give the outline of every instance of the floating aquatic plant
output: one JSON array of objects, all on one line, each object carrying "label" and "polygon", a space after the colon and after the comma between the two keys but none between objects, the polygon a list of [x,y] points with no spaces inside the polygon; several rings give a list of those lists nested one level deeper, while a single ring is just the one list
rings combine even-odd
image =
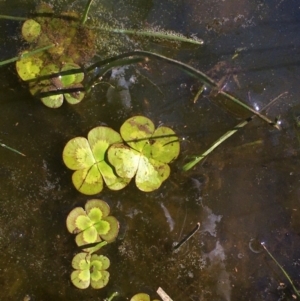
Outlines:
[{"label": "floating aquatic plant", "polygon": [[87,289],[90,284],[92,288],[96,289],[100,289],[106,286],[109,280],[110,273],[106,271],[110,265],[110,260],[106,256],[93,254],[93,255],[85,253],[79,253],[72,259],[72,267],[76,270],[71,273],[71,280],[74,285],[80,289]]},{"label": "floating aquatic plant", "polygon": [[[40,98],[45,105],[51,108],[57,108],[61,106],[64,99],[71,104],[78,104],[84,97],[84,89],[82,84],[84,77],[81,67],[93,57],[95,53],[94,35],[92,31],[80,25],[78,14],[71,12],[64,13],[58,17],[54,15],[52,8],[43,2],[37,9],[35,19],[28,19],[23,23],[22,30],[22,36],[29,44],[29,48],[21,53],[21,57],[16,63],[17,72],[22,80],[29,82],[29,88],[31,93]],[[25,55],[35,49],[49,44],[53,46],[44,51],[30,56]]]},{"label": "floating aquatic plant", "polygon": [[152,121],[146,117],[140,116],[136,116],[125,121],[120,130],[121,136],[111,128],[105,127],[97,127],[91,130],[88,134],[88,139],[81,137],[77,137],[70,140],[66,145],[63,151],[63,159],[67,167],[75,171],[72,177],[73,183],[77,190],[85,194],[91,195],[99,193],[103,188],[103,180],[110,189],[115,190],[119,190],[125,187],[135,175],[135,181],[138,188],[143,191],[152,191],[159,188],[163,182],[169,177],[170,171],[169,163],[176,159],[179,153],[180,148],[178,139],[172,129],[163,126],[156,129]]},{"label": "floating aquatic plant", "polygon": [[[75,239],[78,246],[82,246],[97,242],[101,242],[103,240],[109,243],[113,241],[117,237],[119,230],[119,224],[116,218],[109,215],[110,211],[109,205],[105,202],[101,200],[97,199],[91,199],[85,204],[85,208],[79,207],[74,208],[69,214],[66,220],[66,223],[68,231],[73,234],[77,234]],[[97,251],[93,249],[88,251],[89,253]],[[100,243],[97,247],[103,247]]]},{"label": "floating aquatic plant", "polygon": [[118,143],[111,146],[108,151],[108,158],[110,162],[114,167],[117,174],[122,178],[131,179],[135,176],[135,182],[137,187],[141,190],[147,192],[152,191],[159,188],[163,182],[170,176],[170,170],[169,163],[176,159],[179,154],[180,149],[179,140],[172,129],[163,126],[156,129],[152,121],[144,116],[135,116],[125,121],[120,130],[121,135],[125,143]]},{"label": "floating aquatic plant", "polygon": [[101,126],[93,129],[88,133],[88,138],[78,137],[71,139],[66,145],[63,151],[63,160],[67,167],[76,171],[73,173],[72,180],[75,188],[83,194],[92,195],[96,194],[102,191],[103,187],[103,179],[108,187],[113,190],[118,190],[124,188],[129,183],[129,179],[119,177],[114,172],[112,167],[106,160],[106,153],[109,147],[113,144],[122,142],[121,136],[111,128]]},{"label": "floating aquatic plant", "polygon": [[[129,300],[132,301],[149,301],[151,300],[149,295],[145,293],[139,293],[135,295]],[[155,299],[152,301],[160,301],[156,299]]]}]

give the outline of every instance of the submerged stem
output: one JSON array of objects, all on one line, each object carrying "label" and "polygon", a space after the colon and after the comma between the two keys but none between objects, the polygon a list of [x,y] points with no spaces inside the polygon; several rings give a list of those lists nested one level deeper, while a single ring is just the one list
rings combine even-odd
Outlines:
[{"label": "submerged stem", "polygon": [[[234,134],[240,129],[244,127],[246,125],[258,115],[254,115],[246,119],[235,126],[232,130],[228,131],[213,143],[212,146],[199,156],[195,156],[195,158],[191,161],[185,164],[182,169],[185,171],[187,171],[192,168],[198,163],[202,160],[216,148],[223,142],[233,135]],[[263,111],[267,109],[276,101],[281,97],[286,94],[288,93],[286,91],[278,96],[270,102],[264,107],[263,107],[261,111]]]},{"label": "submerged stem", "polygon": [[50,44],[52,45],[49,45],[39,48],[36,49],[21,55],[17,56],[14,57],[0,62],[0,66],[2,66],[13,62],[18,61],[18,60],[23,58],[32,56],[37,53],[42,52],[55,46],[55,44]]},{"label": "submerged stem", "polygon": [[17,21],[25,21],[28,19],[24,17],[20,17],[5,15],[0,15],[0,19],[14,20]]}]

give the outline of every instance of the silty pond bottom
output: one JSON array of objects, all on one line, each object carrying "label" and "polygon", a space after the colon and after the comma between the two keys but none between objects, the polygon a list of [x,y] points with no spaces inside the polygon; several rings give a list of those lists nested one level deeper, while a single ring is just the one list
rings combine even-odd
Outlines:
[{"label": "silty pond bottom", "polygon": [[[293,300],[294,291],[280,270],[265,252],[256,253],[248,247],[251,241],[263,242],[292,278],[296,287],[300,288],[299,264],[300,231],[299,174],[299,129],[296,122],[300,115],[299,56],[299,31],[300,11],[298,1],[289,0],[263,1],[238,0],[224,1],[153,1],[101,1],[117,24],[135,28],[141,24],[174,30],[188,36],[194,34],[205,41],[203,47],[182,47],[178,49],[159,44],[149,44],[147,49],[180,60],[201,70],[222,83],[222,89],[237,96],[258,110],[280,94],[285,93],[267,112],[268,117],[281,121],[282,130],[278,131],[257,118],[216,149],[207,159],[190,171],[182,173],[181,168],[189,155],[201,154],[217,139],[246,117],[234,108],[227,110],[204,95],[194,103],[194,97],[201,83],[172,66],[153,60],[145,66],[130,67],[124,70],[127,84],[132,77],[137,80],[127,86],[130,103],[120,103],[108,93],[108,85],[98,85],[84,101],[75,106],[65,105],[55,110],[44,107],[40,101],[32,97],[15,73],[14,65],[0,68],[0,137],[0,141],[25,153],[26,158],[0,147],[1,206],[0,215],[0,300],[102,300],[117,290],[120,295],[115,300],[125,300],[139,292],[149,293],[152,299],[157,298],[155,291],[161,286],[173,300]],[[163,124],[172,128],[182,138],[180,158],[171,165],[171,177],[156,191],[148,193],[139,192],[133,184],[118,192],[104,190],[98,197],[109,203],[112,213],[120,222],[120,234],[116,241],[102,249],[102,253],[111,259],[110,280],[107,286],[100,290],[77,290],[70,281],[71,261],[77,250],[73,236],[68,233],[64,222],[68,214],[75,206],[83,206],[90,197],[79,194],[72,186],[71,173],[63,164],[61,155],[64,145],[73,137],[86,136],[89,130],[98,125],[107,125],[117,130],[126,119],[139,113],[152,119],[156,126]],[[0,60],[12,57],[22,45],[20,39],[20,22],[0,20]],[[35,7],[32,1],[2,1],[0,5],[1,14],[25,16]],[[172,245],[178,242],[196,226],[197,222],[201,223],[200,230],[176,252],[172,251]],[[55,1],[51,3],[60,9],[82,9],[85,2]],[[130,38],[122,36],[123,42],[128,42],[128,51],[138,47]],[[95,5],[91,16],[101,18],[100,6]]]}]

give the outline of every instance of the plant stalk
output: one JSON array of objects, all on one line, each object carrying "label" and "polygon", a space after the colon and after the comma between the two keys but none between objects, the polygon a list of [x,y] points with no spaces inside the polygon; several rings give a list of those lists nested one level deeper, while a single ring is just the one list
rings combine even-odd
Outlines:
[{"label": "plant stalk", "polygon": [[[154,53],[146,51],[133,51],[116,56],[111,58],[94,64],[87,69],[90,69],[99,65],[97,64],[103,64],[104,61],[107,63],[111,62],[116,61],[125,57],[138,56],[148,57],[152,57],[163,61],[175,66],[180,69],[192,76],[198,79],[203,83],[213,88],[220,90],[216,82],[202,72],[184,63],[164,56]],[[275,128],[280,129],[280,126],[276,123],[270,120],[270,119],[256,111],[238,99],[223,91],[217,91],[225,97],[243,107],[251,112],[260,118],[265,121],[270,125],[274,126]]]},{"label": "plant stalk", "polygon": [[81,20],[81,25],[84,25],[86,23],[88,16],[88,15],[91,5],[93,1],[94,0],[89,0],[86,6],[85,5],[85,9]]},{"label": "plant stalk", "polygon": [[36,54],[37,53],[42,52],[55,46],[55,44],[50,44],[52,45],[43,46],[45,47],[38,48],[27,53],[19,55],[14,57],[0,62],[0,66],[2,66],[19,60],[23,58],[32,56]]},{"label": "plant stalk", "polygon": [[97,30],[118,34],[124,34],[143,37],[161,39],[166,40],[183,43],[188,43],[198,45],[203,45],[203,42],[204,43],[202,39],[194,38],[188,38],[180,34],[169,32],[145,30],[140,30],[126,29],[120,28],[100,27],[91,27],[94,29],[99,29]]},{"label": "plant stalk", "polygon": [[23,156],[27,156],[25,154],[20,152],[17,150],[6,145],[2,143],[0,143],[0,146],[9,150]]},{"label": "plant stalk", "polygon": [[[193,160],[187,163],[182,167],[183,171],[187,171],[194,167],[194,166],[202,160],[216,148],[222,143],[234,134],[240,129],[242,128],[255,118],[258,115],[254,115],[249,118],[246,119],[238,124],[231,130],[227,132],[218,139],[212,144],[212,146],[199,156],[195,156]],[[284,95],[288,93],[286,91],[278,96],[270,102],[264,107],[263,107],[261,111],[267,110],[272,104]]]},{"label": "plant stalk", "polygon": [[288,274],[285,270],[279,263],[271,253],[269,252],[264,243],[261,243],[262,246],[267,253],[280,269],[291,285],[295,293],[298,297],[300,297],[300,293],[295,286],[292,280]]},{"label": "plant stalk", "polygon": [[25,21],[28,19],[24,17],[20,17],[5,15],[0,15],[0,19],[14,20],[17,21]]}]

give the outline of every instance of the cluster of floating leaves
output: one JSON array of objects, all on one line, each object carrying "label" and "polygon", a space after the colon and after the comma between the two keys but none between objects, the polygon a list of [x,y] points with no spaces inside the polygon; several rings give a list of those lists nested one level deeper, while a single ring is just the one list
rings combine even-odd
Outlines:
[{"label": "cluster of floating leaves", "polygon": [[111,190],[119,190],[123,188],[135,177],[136,186],[142,191],[149,192],[158,189],[161,185],[170,175],[170,168],[168,164],[178,157],[180,148],[178,138],[172,129],[162,126],[156,129],[152,121],[144,116],[135,116],[125,121],[121,127],[120,134],[110,128],[101,126],[93,129],[88,133],[88,138],[78,137],[71,139],[66,145],[63,151],[63,160],[67,167],[74,171],[72,178],[73,184],[77,190],[84,194],[91,195],[101,192],[103,188],[103,181]]},{"label": "cluster of floating leaves", "polygon": [[[17,72],[21,79],[29,83],[29,88],[32,95],[38,96],[46,106],[53,108],[57,108],[61,106],[64,100],[71,104],[79,103],[84,97],[83,87],[82,82],[84,78],[84,74],[80,66],[91,60],[95,53],[95,46],[94,44],[95,36],[93,32],[85,27],[80,25],[79,16],[73,12],[64,13],[59,16],[55,16],[53,10],[49,5],[42,3],[37,9],[34,15],[37,17],[25,21],[22,27],[22,36],[28,42],[29,47],[20,54],[21,59],[17,61],[16,66]],[[42,52],[27,56],[25,55],[33,50],[50,45],[54,46]],[[61,89],[62,93],[59,93]]]},{"label": "cluster of floating leaves", "polygon": [[85,204],[85,208],[79,207],[74,208],[69,214],[66,220],[66,223],[68,231],[73,234],[77,234],[75,240],[78,246],[85,247],[81,253],[76,254],[72,261],[72,266],[75,270],[71,273],[71,282],[77,287],[81,289],[87,288],[90,284],[93,288],[98,289],[103,288],[109,282],[109,272],[106,271],[110,264],[109,260],[106,256],[100,255],[92,254],[108,243],[113,241],[117,237],[119,230],[119,224],[115,217],[109,215],[110,211],[110,208],[108,204],[102,200],[96,199],[92,199]]}]

